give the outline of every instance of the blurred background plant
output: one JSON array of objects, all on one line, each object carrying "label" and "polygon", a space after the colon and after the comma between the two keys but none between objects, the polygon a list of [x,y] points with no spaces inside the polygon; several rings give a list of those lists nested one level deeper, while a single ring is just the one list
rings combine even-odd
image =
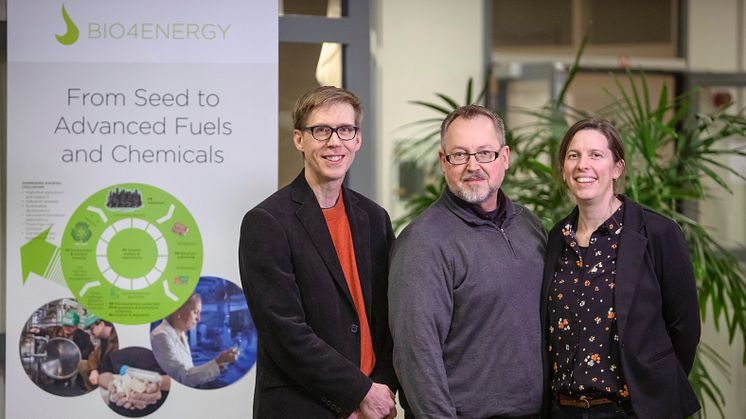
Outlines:
[{"label": "blurred background plant", "polygon": [[[698,287],[700,309],[703,320],[711,316],[717,330],[724,328],[731,344],[738,335],[746,342],[746,275],[737,258],[697,222],[697,204],[711,196],[708,184],[732,193],[723,173],[746,180],[745,176],[722,162],[729,156],[746,157],[746,149],[727,146],[732,137],[746,137],[746,118],[742,110],[735,112],[727,106],[706,114],[695,113],[691,106],[696,89],[672,98],[666,85],[656,98],[651,95],[644,72],[628,70],[623,76],[615,76],[616,92],[605,91],[610,99],[608,106],[594,111],[575,109],[566,103],[565,96],[578,70],[583,47],[581,46],[558,97],[539,109],[521,109],[517,111],[533,117],[532,123],[507,129],[506,142],[511,150],[511,164],[503,188],[512,199],[531,208],[548,229],[571,210],[574,204],[564,190],[556,170],[558,148],[564,134],[572,123],[587,116],[604,116],[614,120],[621,133],[627,156],[627,173],[624,193],[641,204],[678,221],[687,239]],[[417,100],[410,103],[431,110],[435,116],[402,127],[410,134],[398,144],[396,159],[413,163],[422,174],[424,187],[405,201],[405,213],[394,222],[397,231],[437,200],[445,186],[438,164],[440,122],[450,111],[463,104],[484,104],[486,88],[474,96],[473,80],[469,79],[463,103],[439,92],[434,102]],[[690,380],[700,400],[709,399],[722,418],[725,400],[711,373],[712,368],[724,374],[729,367],[728,362],[705,342],[701,342]],[[742,359],[746,365],[746,349]]]}]

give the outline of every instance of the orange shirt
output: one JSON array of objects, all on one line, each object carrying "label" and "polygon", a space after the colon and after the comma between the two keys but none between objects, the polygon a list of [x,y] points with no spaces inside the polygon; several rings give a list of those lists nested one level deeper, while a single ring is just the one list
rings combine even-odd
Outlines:
[{"label": "orange shirt", "polygon": [[356,261],[351,231],[345,208],[341,189],[340,194],[337,202],[334,207],[322,210],[333,241],[334,246],[356,309],[360,323],[359,328],[361,348],[360,369],[364,374],[369,375],[373,370],[375,363],[375,355],[361,287]]}]

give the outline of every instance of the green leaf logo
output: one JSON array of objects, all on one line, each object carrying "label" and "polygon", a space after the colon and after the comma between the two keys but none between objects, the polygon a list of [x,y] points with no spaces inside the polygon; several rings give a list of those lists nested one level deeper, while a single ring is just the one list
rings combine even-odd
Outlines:
[{"label": "green leaf logo", "polygon": [[77,41],[79,36],[79,31],[76,25],[71,19],[68,14],[63,3],[62,8],[62,15],[67,27],[67,32],[63,35],[55,35],[56,39],[63,45],[71,45]]},{"label": "green leaf logo", "polygon": [[92,235],[92,232],[88,224],[84,222],[78,222],[72,229],[70,232],[75,242],[83,243],[88,242]]}]

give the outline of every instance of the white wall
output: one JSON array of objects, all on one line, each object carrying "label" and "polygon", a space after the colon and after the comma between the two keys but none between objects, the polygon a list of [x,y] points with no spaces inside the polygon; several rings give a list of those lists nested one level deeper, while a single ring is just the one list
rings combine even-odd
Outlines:
[{"label": "white wall", "polygon": [[400,209],[396,193],[398,178],[397,168],[392,160],[398,128],[407,123],[434,115],[407,102],[411,100],[436,100],[435,92],[444,93],[462,102],[468,77],[475,77],[475,86],[482,86],[486,66],[484,58],[484,2],[480,0],[453,1],[449,0],[378,0],[375,7],[376,21],[373,26],[372,43],[377,81],[375,96],[378,119],[377,133],[382,144],[377,157],[378,171],[382,176],[375,199],[390,211],[393,219],[399,214]]},{"label": "white wall", "polygon": [[687,54],[690,71],[732,72],[738,69],[738,57],[742,54],[738,47],[743,45],[738,38],[738,27],[744,22],[737,12],[739,6],[744,0],[689,0],[688,37],[687,35],[688,49]]}]

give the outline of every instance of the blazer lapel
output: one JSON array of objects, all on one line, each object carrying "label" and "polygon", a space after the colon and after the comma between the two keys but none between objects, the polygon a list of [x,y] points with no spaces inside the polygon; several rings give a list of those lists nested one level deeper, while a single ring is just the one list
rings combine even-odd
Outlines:
[{"label": "blazer lapel", "polygon": [[343,193],[344,198],[351,230],[355,255],[355,260],[357,265],[359,278],[365,304],[366,313],[371,313],[372,296],[371,269],[372,271],[370,256],[371,247],[370,230],[370,224],[367,212],[357,206],[358,200],[350,191],[345,188]]},{"label": "blazer lapel", "polygon": [[577,216],[578,211],[577,207],[568,216],[555,226],[548,236],[549,240],[547,244],[541,296],[541,312],[545,314],[548,301],[549,289],[553,280],[555,271],[564,246],[564,241],[561,232],[562,227],[572,220]]},{"label": "blazer lapel", "polygon": [[615,307],[617,314],[617,320],[619,336],[623,338],[633,301],[636,287],[641,276],[640,267],[646,263],[645,256],[647,245],[647,237],[641,233],[643,225],[642,218],[642,208],[624,196],[623,199],[625,204],[623,230],[620,241],[616,264],[617,268],[615,278]]},{"label": "blazer lapel", "polygon": [[[337,284],[341,292],[346,297],[350,304],[354,304],[328,228],[323,213],[313,192],[307,183],[304,176],[304,170],[292,183],[293,192],[292,198],[299,206],[296,215],[306,231],[310,239],[326,266],[333,279]],[[322,277],[321,272],[319,277]]]}]

